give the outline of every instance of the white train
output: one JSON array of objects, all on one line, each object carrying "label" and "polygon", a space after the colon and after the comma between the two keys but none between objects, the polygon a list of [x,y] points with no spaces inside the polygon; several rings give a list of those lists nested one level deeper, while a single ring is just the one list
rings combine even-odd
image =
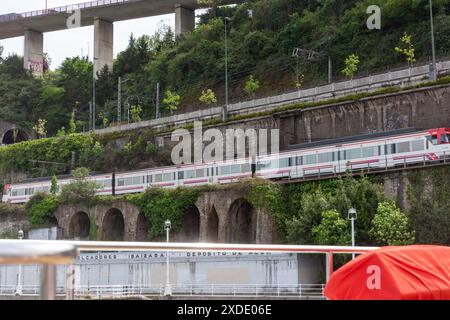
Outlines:
[{"label": "white train", "polygon": [[[257,157],[253,162],[250,158],[204,164],[162,167],[121,173],[98,174],[91,177],[101,186],[98,190],[98,195],[116,195],[142,192],[149,187],[174,188],[180,186],[198,186],[210,184],[223,184],[235,182],[246,177],[255,176],[267,179],[300,178],[318,175],[324,175],[364,169],[383,169],[420,163],[439,162],[450,158],[450,128],[436,128],[427,130],[407,129],[381,133],[377,133],[290,146],[288,151],[273,155]],[[50,190],[51,178],[45,178],[4,186],[2,202],[19,203],[26,203],[35,192]],[[59,178],[59,186],[70,183],[70,176]]]}]

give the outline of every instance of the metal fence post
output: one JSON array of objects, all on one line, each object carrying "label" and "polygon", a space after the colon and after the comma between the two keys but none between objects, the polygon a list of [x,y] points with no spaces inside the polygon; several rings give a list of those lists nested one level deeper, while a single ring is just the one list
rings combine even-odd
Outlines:
[{"label": "metal fence post", "polygon": [[56,298],[56,266],[54,265],[42,265],[41,270],[41,276],[40,274],[41,280],[41,284],[40,288],[41,288],[40,296],[41,300],[55,300]]}]

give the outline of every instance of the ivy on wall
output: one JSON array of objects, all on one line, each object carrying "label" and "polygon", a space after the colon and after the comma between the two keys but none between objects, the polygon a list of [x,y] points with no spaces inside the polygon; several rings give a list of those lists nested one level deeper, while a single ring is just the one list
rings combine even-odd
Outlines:
[{"label": "ivy on wall", "polygon": [[449,212],[450,204],[450,187],[448,183],[450,175],[450,167],[445,167],[431,169],[431,175],[428,171],[422,170],[412,171],[408,173],[408,177],[409,183],[407,193],[408,199],[410,203],[410,208],[409,212],[413,228],[416,232],[416,240],[418,243],[431,244],[443,244],[450,245],[450,216]]}]

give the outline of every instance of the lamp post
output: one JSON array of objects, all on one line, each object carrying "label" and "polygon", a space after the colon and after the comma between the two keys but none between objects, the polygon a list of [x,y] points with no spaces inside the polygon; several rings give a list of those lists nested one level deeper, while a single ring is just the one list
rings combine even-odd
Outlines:
[{"label": "lamp post", "polygon": [[[170,280],[169,267],[169,251],[167,251],[166,254],[166,283],[164,293],[165,296],[171,296],[172,294],[172,292],[169,280]],[[164,227],[165,225],[167,243],[169,243],[169,234],[171,227],[171,221],[166,219]]]},{"label": "lamp post", "polygon": [[430,23],[431,35],[432,55],[432,63],[431,78],[433,81],[437,80],[437,74],[438,74],[436,62],[435,43],[434,32],[433,13],[432,5],[432,0],[429,0],[430,12]]},{"label": "lamp post", "polygon": [[97,75],[95,69],[95,61],[99,59],[94,56],[93,59],[93,88],[92,115],[92,127],[94,132],[96,129],[95,121],[96,119],[95,112],[96,114],[96,79]]},{"label": "lamp post", "polygon": [[224,18],[225,34],[225,104],[223,110],[223,120],[225,121],[227,118],[229,98],[228,95],[228,47],[227,34],[227,30],[228,22],[231,21],[231,18],[227,17]]},{"label": "lamp post", "polygon": [[[348,211],[348,218],[351,222],[351,229],[352,247],[356,246],[355,245],[355,232],[354,223],[357,218],[357,214],[356,209],[352,208],[351,207]],[[355,257],[355,253],[352,253],[352,259],[356,258]]]},{"label": "lamp post", "polygon": [[[19,265],[18,277],[17,286],[16,290],[15,295],[18,296],[22,295],[23,291],[22,290],[22,280],[21,282],[22,274],[22,265]],[[18,238],[19,240],[23,240],[24,236],[24,233],[22,229],[21,228],[18,232]]]}]

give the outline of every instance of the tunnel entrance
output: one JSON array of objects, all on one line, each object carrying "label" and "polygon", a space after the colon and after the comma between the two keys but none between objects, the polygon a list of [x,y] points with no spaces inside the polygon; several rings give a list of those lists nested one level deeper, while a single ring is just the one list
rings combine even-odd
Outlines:
[{"label": "tunnel entrance", "polygon": [[219,219],[218,215],[214,206],[213,206],[207,220],[207,241],[210,242],[218,242],[219,234],[218,236],[219,230]]},{"label": "tunnel entrance", "polygon": [[89,239],[90,229],[90,220],[88,214],[84,212],[77,212],[72,218],[70,222],[69,231],[69,236],[71,239],[78,240],[87,240]]},{"label": "tunnel entrance", "polygon": [[199,241],[200,221],[200,213],[198,209],[194,206],[188,210],[185,214],[183,218],[182,228],[179,234],[180,240],[186,242],[195,242]]},{"label": "tunnel entrance", "polygon": [[148,233],[150,225],[149,224],[148,220],[145,215],[141,212],[138,217],[137,221],[136,230],[136,241],[149,241],[150,239]]},{"label": "tunnel entrance", "polygon": [[118,209],[112,207],[105,215],[102,225],[102,235],[101,239],[105,241],[124,241],[125,227],[124,218],[122,212]]},{"label": "tunnel entrance", "polygon": [[19,129],[9,129],[4,135],[2,139],[2,144],[4,145],[8,145],[28,140],[28,136],[27,135],[23,130]]},{"label": "tunnel entrance", "polygon": [[229,213],[230,220],[229,237],[231,243],[256,243],[256,212],[252,205],[248,201],[244,199],[238,199],[231,205]]}]

